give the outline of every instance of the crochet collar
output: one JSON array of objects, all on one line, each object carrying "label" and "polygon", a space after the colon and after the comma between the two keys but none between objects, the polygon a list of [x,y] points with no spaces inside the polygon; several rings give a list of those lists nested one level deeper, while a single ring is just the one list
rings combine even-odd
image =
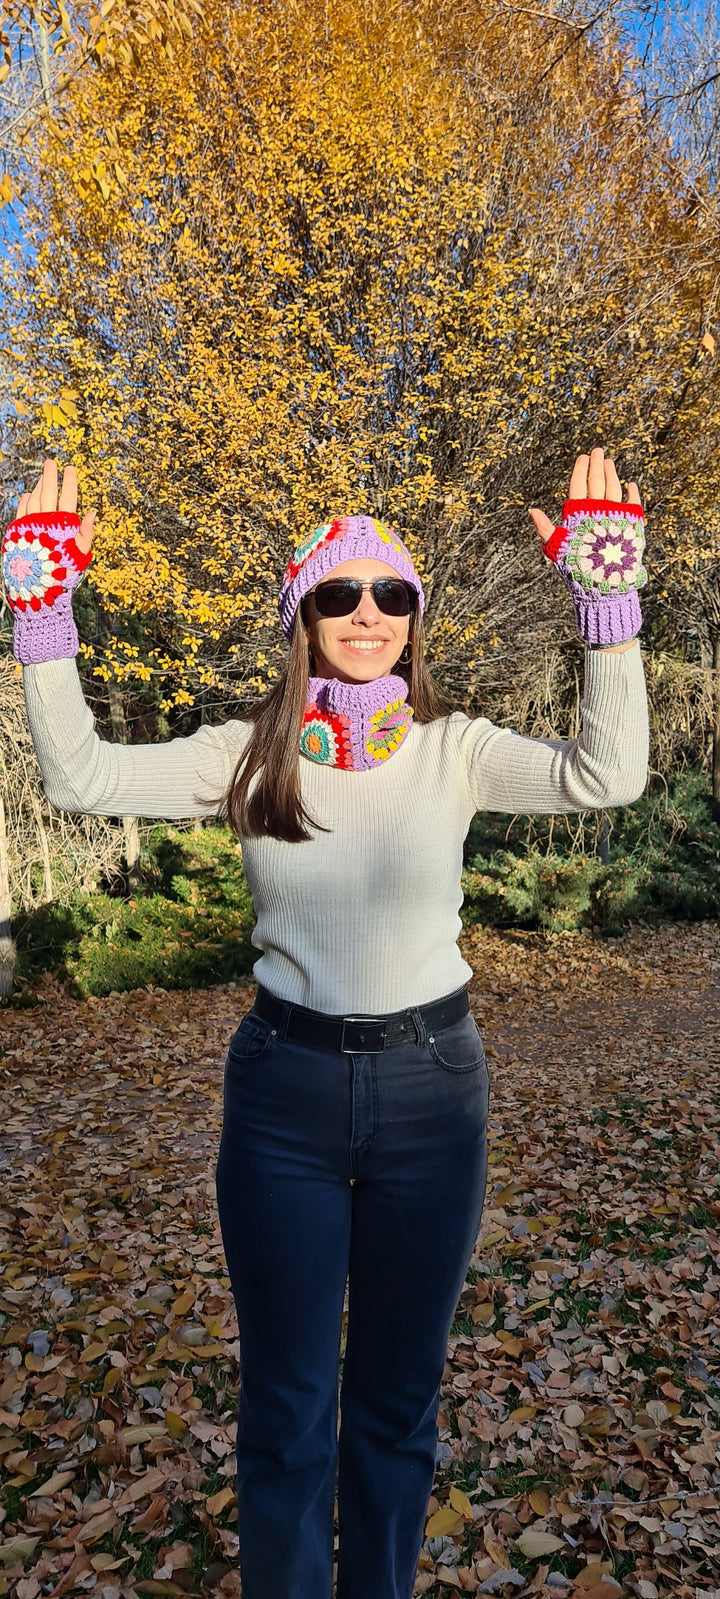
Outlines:
[{"label": "crochet collar", "polygon": [[407,702],[408,686],[403,678],[392,674],[365,684],[345,683],[335,679],[309,678],[308,696],[300,739],[300,751],[313,761],[347,770],[361,771],[376,768],[387,760],[400,746],[410,730],[413,713]]}]

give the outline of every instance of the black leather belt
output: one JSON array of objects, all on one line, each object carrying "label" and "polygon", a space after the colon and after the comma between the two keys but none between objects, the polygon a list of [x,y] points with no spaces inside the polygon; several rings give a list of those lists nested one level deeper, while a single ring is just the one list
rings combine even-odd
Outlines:
[{"label": "black leather belt", "polygon": [[[434,1003],[382,1016],[332,1016],[295,1005],[291,1006],[283,1036],[292,1041],[333,1052],[379,1054],[389,1047],[407,1040],[420,1042],[414,1016],[420,1016],[426,1034],[448,1027],[469,1013],[468,989],[464,987]],[[262,1018],[279,1026],[283,1022],[288,1006],[263,988],[259,987],[253,1010]]]}]

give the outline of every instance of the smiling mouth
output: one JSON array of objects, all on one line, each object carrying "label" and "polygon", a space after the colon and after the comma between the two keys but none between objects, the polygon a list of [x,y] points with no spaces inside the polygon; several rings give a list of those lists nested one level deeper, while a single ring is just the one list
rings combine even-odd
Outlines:
[{"label": "smiling mouth", "polygon": [[346,647],[356,650],[365,651],[370,651],[384,648],[391,641],[383,640],[376,640],[372,641],[360,640],[341,640],[340,642]]}]

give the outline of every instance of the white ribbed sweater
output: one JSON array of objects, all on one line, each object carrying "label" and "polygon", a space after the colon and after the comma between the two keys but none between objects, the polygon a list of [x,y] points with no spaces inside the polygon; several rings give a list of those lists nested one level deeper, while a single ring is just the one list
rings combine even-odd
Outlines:
[{"label": "white ribbed sweater", "polygon": [[[243,839],[243,862],[258,919],[252,941],[262,953],[253,970],[258,980],[276,996],[331,1014],[378,1014],[428,1002],[459,988],[471,974],[456,945],[460,926],[462,847],[473,813],[480,809],[526,814],[571,812],[632,802],[645,788],[648,749],[647,704],[638,644],[623,653],[587,652],[582,731],[575,740],[534,740],[459,713],[426,725],[414,724],[402,747],[376,770],[349,773],[301,758],[302,797],[307,808],[329,831],[297,845],[267,838]],[[237,719],[161,744],[123,746],[99,740],[72,659],[24,668],[27,713],[48,799],[60,808],[95,814],[181,819],[212,815],[199,799],[221,799],[251,729]]]}]

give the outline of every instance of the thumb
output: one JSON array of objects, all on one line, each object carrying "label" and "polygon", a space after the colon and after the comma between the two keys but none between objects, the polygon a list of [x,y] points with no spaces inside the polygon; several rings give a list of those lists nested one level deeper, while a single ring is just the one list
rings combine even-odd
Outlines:
[{"label": "thumb", "polygon": [[530,508],[529,513],[537,532],[544,545],[548,540],[554,531],[554,525],[542,510],[535,508]]},{"label": "thumb", "polygon": [[80,529],[76,538],[76,544],[83,554],[87,554],[90,550],[94,533],[97,512],[93,510],[86,514],[81,523]]}]

